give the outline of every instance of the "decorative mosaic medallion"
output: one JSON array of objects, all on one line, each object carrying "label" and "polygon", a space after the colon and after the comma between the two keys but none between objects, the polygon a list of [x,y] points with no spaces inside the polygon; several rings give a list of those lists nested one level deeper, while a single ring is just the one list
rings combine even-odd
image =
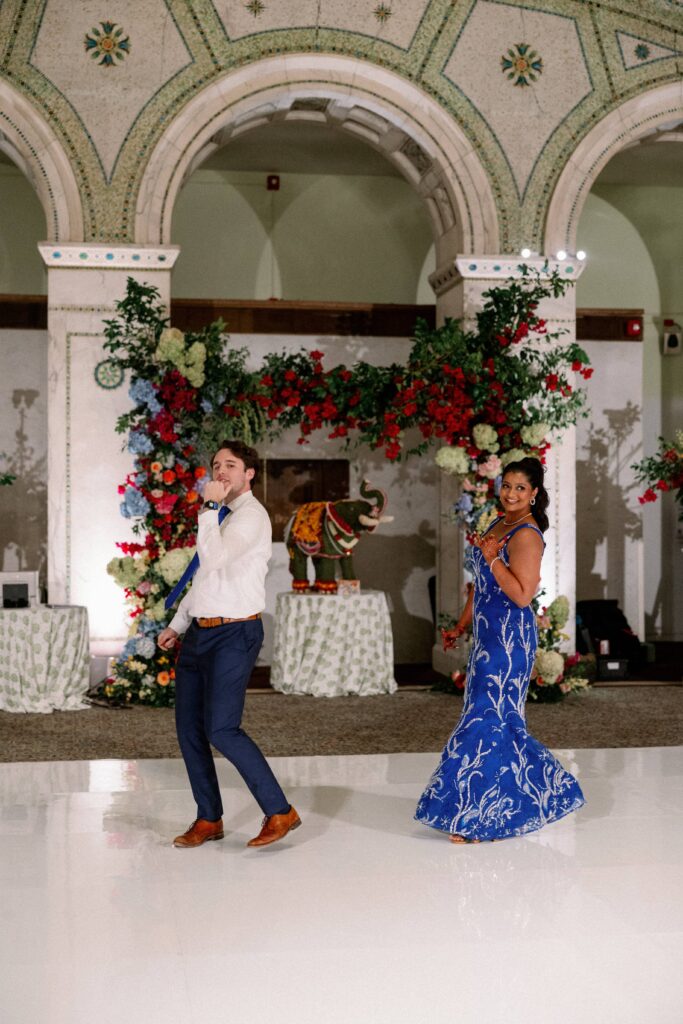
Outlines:
[{"label": "decorative mosaic medallion", "polygon": [[634,53],[637,59],[641,61],[646,60],[650,55],[650,48],[644,43],[638,43],[634,49]]},{"label": "decorative mosaic medallion", "polygon": [[373,12],[376,19],[382,24],[386,23],[392,15],[392,11],[390,6],[384,3],[380,3],[375,8]]},{"label": "decorative mosaic medallion", "polygon": [[249,0],[249,2],[245,4],[245,7],[255,18],[260,16],[266,8],[266,5],[260,0]]},{"label": "decorative mosaic medallion", "polygon": [[124,30],[114,23],[103,21],[100,29],[93,27],[90,34],[86,34],[84,42],[86,52],[90,53],[91,57],[101,65],[108,67],[117,66],[117,61],[121,62],[130,51],[130,41],[128,36],[123,35]]},{"label": "decorative mosaic medallion", "polygon": [[94,370],[94,377],[97,384],[104,389],[111,390],[118,388],[123,383],[124,377],[124,371],[117,365],[110,360],[103,360],[98,362]]},{"label": "decorative mosaic medallion", "polygon": [[501,66],[502,70],[515,86],[527,86],[536,81],[543,71],[543,62],[540,56],[526,43],[520,43],[509,49],[506,55],[501,57]]}]

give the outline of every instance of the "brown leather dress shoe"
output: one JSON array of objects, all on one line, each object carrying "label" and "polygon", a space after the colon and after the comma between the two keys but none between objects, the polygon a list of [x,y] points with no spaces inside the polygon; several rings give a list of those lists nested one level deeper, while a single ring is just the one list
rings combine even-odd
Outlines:
[{"label": "brown leather dress shoe", "polygon": [[211,840],[219,840],[223,838],[224,834],[222,818],[220,818],[216,821],[210,821],[203,819],[199,819],[195,820],[185,833],[176,837],[173,841],[174,846],[180,848],[187,848],[199,846],[205,842]]},{"label": "brown leather dress shoe", "polygon": [[277,814],[264,818],[262,829],[258,836],[250,840],[247,845],[251,847],[258,847],[271,844],[285,837],[288,833],[301,825],[301,820],[295,809],[290,806],[290,810],[285,814]]}]

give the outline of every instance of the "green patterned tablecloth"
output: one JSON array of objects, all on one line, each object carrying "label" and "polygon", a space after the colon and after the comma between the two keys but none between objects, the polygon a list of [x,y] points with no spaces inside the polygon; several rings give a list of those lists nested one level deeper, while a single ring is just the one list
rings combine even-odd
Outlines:
[{"label": "green patterned tablecloth", "polygon": [[375,695],[395,692],[396,688],[393,672],[393,644],[389,611],[385,594],[376,590],[349,595],[331,595],[284,593],[277,595],[273,652],[270,681],[273,688],[282,692],[332,697],[347,695]]},{"label": "green patterned tablecloth", "polygon": [[82,699],[89,687],[89,637],[87,609],[83,607],[43,607],[14,610],[0,610],[0,710],[12,712],[30,712],[49,713],[55,710],[78,710],[88,708]]}]

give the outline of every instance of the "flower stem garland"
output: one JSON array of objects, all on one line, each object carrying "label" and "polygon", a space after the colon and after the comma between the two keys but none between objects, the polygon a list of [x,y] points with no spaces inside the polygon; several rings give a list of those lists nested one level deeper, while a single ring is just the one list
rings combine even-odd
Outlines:
[{"label": "flower stem garland", "polygon": [[590,377],[586,353],[575,343],[560,346],[537,311],[542,299],[561,295],[568,286],[555,272],[544,279],[522,267],[522,279],[490,290],[471,332],[452,319],[435,330],[420,320],[407,364],[378,367],[362,362],[325,368],[320,351],[269,353],[257,371],[246,369],[247,350],[227,347],[221,320],[194,334],[170,327],[157,289],[128,279],[126,297],[117,304],[117,317],[104,323],[110,362],[130,372],[132,409],[118,419],[117,431],[127,434],[127,447],[134,457],[134,470],[120,487],[122,515],[133,520],[136,542],[118,544],[122,556],[112,559],[107,570],[124,589],[132,621],[129,638],[102,690],[111,702],[171,705],[174,697],[172,660],[155,646],[155,637],[170,619],[163,601],[192,556],[197,513],[206,476],[205,462],[224,436],[238,437],[253,445],[295,426],[299,431],[298,443],[305,445],[313,431],[328,430],[328,437],[381,450],[390,461],[425,452],[432,443],[442,443],[436,463],[462,478],[464,493],[454,513],[470,533],[495,504],[495,483],[504,462],[529,452],[543,457],[549,446],[548,433],[574,423],[583,408],[584,394],[573,389],[574,370]]}]

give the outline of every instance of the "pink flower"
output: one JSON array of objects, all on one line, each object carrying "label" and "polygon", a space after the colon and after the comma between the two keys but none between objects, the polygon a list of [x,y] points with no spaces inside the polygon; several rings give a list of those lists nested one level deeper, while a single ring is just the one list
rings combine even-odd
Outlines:
[{"label": "pink flower", "polygon": [[489,479],[494,479],[502,472],[502,464],[500,459],[496,454],[491,454],[486,460],[478,466],[478,474]]}]

